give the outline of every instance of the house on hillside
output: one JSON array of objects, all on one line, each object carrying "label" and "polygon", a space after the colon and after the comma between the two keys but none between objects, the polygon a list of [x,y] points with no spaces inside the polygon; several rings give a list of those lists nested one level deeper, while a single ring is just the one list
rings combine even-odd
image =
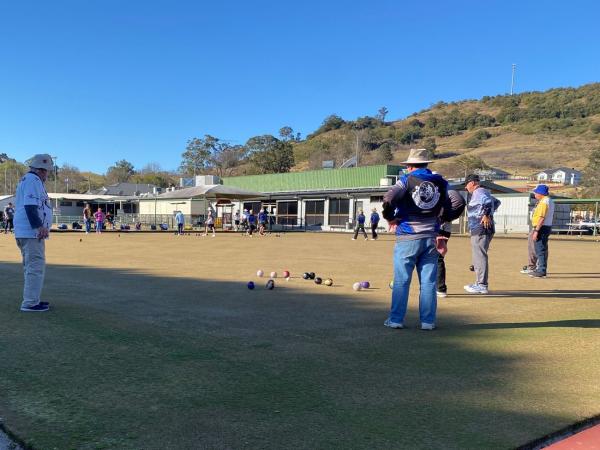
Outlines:
[{"label": "house on hillside", "polygon": [[104,186],[101,188],[90,191],[88,194],[104,195],[111,196],[139,196],[142,194],[157,193],[161,193],[161,188],[151,184],[142,184],[136,183],[120,182],[112,185]]},{"label": "house on hillside", "polygon": [[535,177],[538,182],[549,182],[560,183],[566,185],[576,185],[580,184],[582,176],[582,172],[579,171],[572,168],[560,167],[559,168],[546,170],[536,174]]},{"label": "house on hillside", "polygon": [[491,168],[487,169],[477,169],[473,172],[480,176],[482,180],[503,180],[508,179],[511,175],[510,173],[498,168]]}]

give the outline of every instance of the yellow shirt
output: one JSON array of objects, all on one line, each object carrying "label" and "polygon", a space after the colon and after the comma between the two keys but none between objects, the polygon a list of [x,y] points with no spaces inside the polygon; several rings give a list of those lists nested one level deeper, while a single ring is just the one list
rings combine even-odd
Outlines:
[{"label": "yellow shirt", "polygon": [[[553,217],[554,211],[554,203],[550,197],[546,196],[539,200],[533,212],[532,219],[532,223],[533,227],[546,226],[552,226]],[[542,218],[544,218],[543,224],[539,224]]]}]

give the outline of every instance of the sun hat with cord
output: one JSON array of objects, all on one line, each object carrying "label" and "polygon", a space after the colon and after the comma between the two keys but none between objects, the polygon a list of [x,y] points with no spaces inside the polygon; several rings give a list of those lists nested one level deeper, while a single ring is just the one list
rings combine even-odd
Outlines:
[{"label": "sun hat with cord", "polygon": [[36,154],[25,163],[31,168],[39,169],[43,169],[49,171],[50,171],[54,168],[52,157],[47,154]]},{"label": "sun hat with cord", "polygon": [[411,149],[408,157],[406,161],[402,161],[401,163],[410,165],[413,164],[427,164],[433,162],[431,158],[431,154],[429,150],[422,148],[420,149]]}]

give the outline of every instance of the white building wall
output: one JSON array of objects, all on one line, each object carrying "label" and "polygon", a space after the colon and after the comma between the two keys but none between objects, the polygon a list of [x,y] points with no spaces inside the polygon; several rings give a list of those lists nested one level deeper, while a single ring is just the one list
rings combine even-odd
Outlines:
[{"label": "white building wall", "polygon": [[530,196],[527,192],[520,196],[510,195],[494,194],[494,197],[498,198],[501,202],[499,209],[495,212],[494,216],[497,234],[503,233],[507,234],[512,233],[528,233],[530,221],[529,213],[530,205]]},{"label": "white building wall", "polygon": [[[173,214],[177,211],[182,211],[184,215],[197,214],[193,212],[191,200],[175,199],[140,199],[139,204],[139,213],[142,215],[151,215],[155,214],[160,215],[169,215]],[[193,202],[195,205],[196,201]]]},{"label": "white building wall", "polygon": [[552,176],[552,181],[565,184],[565,177],[566,175],[564,171],[560,170],[555,172],[554,172]]}]

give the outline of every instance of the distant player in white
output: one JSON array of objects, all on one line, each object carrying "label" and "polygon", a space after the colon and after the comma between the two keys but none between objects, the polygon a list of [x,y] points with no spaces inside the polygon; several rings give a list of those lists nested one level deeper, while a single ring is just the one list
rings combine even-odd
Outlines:
[{"label": "distant player in white", "polygon": [[15,230],[15,237],[23,258],[24,278],[23,300],[20,311],[29,312],[39,312],[48,311],[49,303],[40,300],[45,274],[45,239],[49,239],[49,232],[52,222],[52,209],[48,195],[44,186],[48,174],[53,168],[52,157],[46,154],[39,154],[31,158],[28,162],[30,171],[21,178],[16,193],[16,209],[14,222]]}]

